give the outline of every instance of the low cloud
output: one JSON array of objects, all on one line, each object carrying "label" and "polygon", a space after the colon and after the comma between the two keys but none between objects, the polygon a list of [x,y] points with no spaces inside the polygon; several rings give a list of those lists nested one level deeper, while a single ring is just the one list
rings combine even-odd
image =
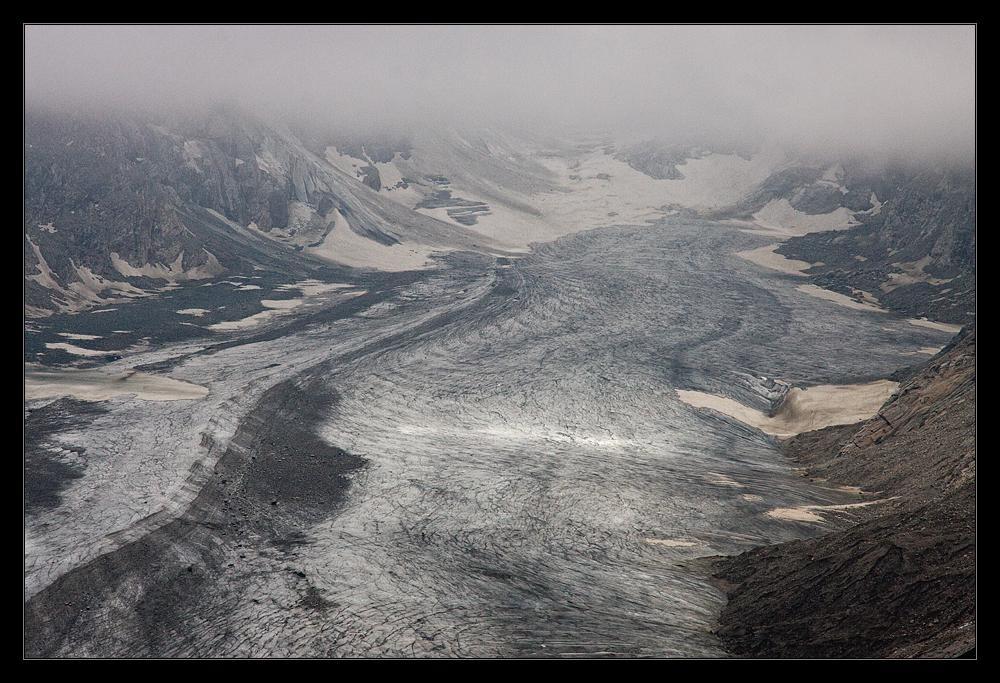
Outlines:
[{"label": "low cloud", "polygon": [[937,153],[947,149],[970,155],[974,148],[976,26],[59,26],[25,26],[25,95],[27,106],[165,108],[186,108],[226,102],[270,114],[290,115],[324,125],[406,126],[438,122],[601,128],[639,136],[672,138],[696,136],[738,142],[768,141],[814,149],[880,150]]}]

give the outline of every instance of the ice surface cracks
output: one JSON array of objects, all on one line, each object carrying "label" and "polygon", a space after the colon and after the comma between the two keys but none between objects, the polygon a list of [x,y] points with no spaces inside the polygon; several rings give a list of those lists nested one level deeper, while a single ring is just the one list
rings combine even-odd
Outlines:
[{"label": "ice surface cracks", "polygon": [[[107,420],[121,429],[116,439],[83,432],[74,440],[107,448],[124,467],[143,465],[118,489],[108,471],[76,495],[107,489],[108,500],[80,525],[81,540],[40,555],[37,585],[109,548],[105,535],[132,522],[111,499],[144,487],[180,506],[192,496],[179,493],[194,461],[212,467],[199,439],[206,433],[222,447],[265,393],[291,377],[336,391],[340,400],[315,429],[324,440],[368,462],[350,476],[350,492],[338,512],[309,523],[294,517],[295,491],[275,495],[275,514],[221,534],[212,510],[199,512],[208,555],[176,554],[177,580],[204,575],[195,601],[162,602],[176,629],[105,654],[319,656],[510,655],[611,652],[662,655],[717,654],[706,627],[722,596],[677,566],[688,558],[816,533],[806,526],[766,518],[769,507],[820,503],[785,466],[770,438],[721,416],[695,411],[676,400],[672,389],[689,388],[741,396],[734,372],[819,382],[842,375],[881,372],[907,363],[901,354],[943,334],[832,306],[794,292],[793,284],[748,266],[734,254],[757,239],[700,223],[656,230],[623,228],[582,233],[540,248],[508,269],[435,272],[368,315],[333,321],[264,343],[193,356],[174,374],[210,387],[210,399],[163,414],[123,402]],[[99,629],[112,629],[115,611],[103,597],[94,604]],[[237,496],[227,499],[232,518],[250,505]],[[691,546],[648,543],[648,539],[680,539]],[[78,651],[70,638],[61,653]]]}]

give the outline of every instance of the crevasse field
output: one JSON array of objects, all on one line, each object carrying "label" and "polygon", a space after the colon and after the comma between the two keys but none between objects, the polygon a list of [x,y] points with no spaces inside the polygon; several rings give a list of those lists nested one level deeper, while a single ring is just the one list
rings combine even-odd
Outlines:
[{"label": "crevasse field", "polygon": [[[748,222],[712,221],[690,212],[729,205],[768,174],[780,160],[719,155],[688,161],[684,181],[653,180],[604,154],[546,157],[547,184],[500,191],[451,175],[456,194],[492,207],[475,229],[509,248],[510,257],[426,249],[417,243],[382,246],[337,229],[329,234],[362,267],[382,258],[387,272],[333,287],[283,281],[274,274],[218,285],[236,292],[253,285],[263,300],[289,287],[305,296],[299,305],[274,303],[272,315],[218,331],[232,341],[187,340],[137,349],[88,376],[26,374],[29,404],[67,393],[82,398],[112,383],[83,428],[54,436],[52,447],[86,449],[87,472],[63,493],[62,505],[26,517],[26,597],[49,608],[70,596],[88,605],[44,650],[50,656],[477,656],[586,655],[721,656],[710,625],[725,597],[689,566],[693,559],[822,533],[838,519],[769,515],[770,510],[848,503],[850,494],[809,485],[782,459],[774,436],[712,409],[680,400],[694,391],[760,411],[767,379],[798,387],[867,382],[927,358],[953,334],[873,309],[814,296],[795,274],[741,256],[793,233],[846,226],[850,215],[804,216],[777,202]],[[175,305],[197,325],[197,282],[147,307]],[[167,380],[204,388],[178,395]],[[514,199],[539,208],[535,214],[518,210]],[[351,163],[331,151],[330,162]]]}]

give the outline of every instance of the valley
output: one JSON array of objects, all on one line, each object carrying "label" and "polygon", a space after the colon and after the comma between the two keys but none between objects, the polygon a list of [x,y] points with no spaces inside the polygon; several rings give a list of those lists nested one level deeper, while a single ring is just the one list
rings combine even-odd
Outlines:
[{"label": "valley", "polygon": [[[692,148],[667,172],[648,175],[602,140],[535,139],[500,133],[427,135],[403,150],[332,145],[246,120],[221,116],[173,130],[139,122],[28,126],[27,185],[42,189],[25,211],[25,655],[31,657],[526,657],[579,656],[722,657],[730,653],[713,631],[727,598],[702,559],[844,531],[866,514],[851,489],[818,486],[795,469],[778,439],[806,430],[804,423],[764,432],[717,408],[724,400],[771,419],[791,394],[886,381],[891,396],[910,367],[929,360],[974,318],[974,290],[944,307],[951,279],[974,286],[974,225],[952,223],[938,243],[924,230],[927,273],[893,311],[876,286],[896,269],[891,253],[880,262],[866,234],[873,213],[896,211],[892,201],[856,202],[877,187],[872,176],[814,164],[787,180],[801,163],[770,149],[752,157]],[[779,248],[800,263],[746,257],[813,234],[846,236],[828,250],[864,245],[865,261],[842,253],[840,277],[840,300],[804,286],[830,258],[817,247]],[[878,411],[881,399],[859,413],[854,395],[826,402],[832,425],[860,424]],[[136,385],[155,377],[177,384],[146,395]],[[842,510],[812,517],[769,514],[788,509]],[[122,178],[148,189],[120,200]],[[86,193],[65,179],[85,172],[93,183]],[[965,205],[974,187],[950,184]],[[947,309],[945,319],[909,315]],[[123,140],[142,153],[117,154]]]}]

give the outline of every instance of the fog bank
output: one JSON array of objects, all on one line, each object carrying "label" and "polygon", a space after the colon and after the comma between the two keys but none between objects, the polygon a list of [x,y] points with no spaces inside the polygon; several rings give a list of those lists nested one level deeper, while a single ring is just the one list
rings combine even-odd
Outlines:
[{"label": "fog bank", "polygon": [[24,27],[25,95],[27,106],[122,107],[157,110],[206,106],[220,102],[333,126],[410,126],[437,123],[548,127],[561,125],[612,130],[631,135],[672,139],[698,137],[730,142],[771,142],[811,149],[972,152],[975,144],[975,25],[917,26],[128,26],[29,25]]}]

